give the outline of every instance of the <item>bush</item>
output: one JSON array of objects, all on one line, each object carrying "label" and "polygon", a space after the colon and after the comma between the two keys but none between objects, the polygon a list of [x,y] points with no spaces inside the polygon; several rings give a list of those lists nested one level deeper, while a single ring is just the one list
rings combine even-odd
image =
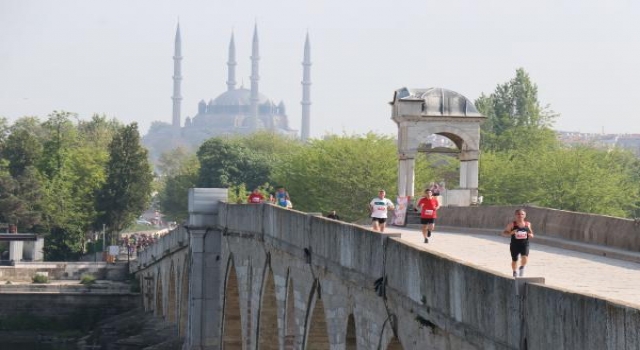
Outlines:
[{"label": "bush", "polygon": [[80,284],[86,285],[90,285],[89,286],[95,283],[96,281],[96,277],[93,275],[89,274],[85,274],[81,276]]},{"label": "bush", "polygon": [[32,282],[35,283],[49,283],[49,281],[48,276],[40,274],[37,274],[32,277]]}]

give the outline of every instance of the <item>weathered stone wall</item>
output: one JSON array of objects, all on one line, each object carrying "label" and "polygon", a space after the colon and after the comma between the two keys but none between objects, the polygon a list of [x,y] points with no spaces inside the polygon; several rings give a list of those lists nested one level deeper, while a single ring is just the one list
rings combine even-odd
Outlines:
[{"label": "weathered stone wall", "polygon": [[121,281],[127,279],[126,267],[121,264],[115,265],[104,262],[19,262],[12,266],[0,266],[0,281],[31,281],[36,274],[44,272],[48,275],[49,279],[62,280],[80,280],[83,274],[90,274],[99,279],[117,280]]},{"label": "weathered stone wall", "polygon": [[640,223],[633,220],[600,215],[581,213],[552,209],[528,206],[521,207],[515,206],[478,206],[476,207],[443,207],[438,212],[438,224],[446,226],[502,230],[507,224],[513,220],[515,210],[519,208],[525,209],[527,213],[527,220],[531,222],[536,233],[578,242],[597,244],[636,252],[640,252]]},{"label": "weathered stone wall", "polygon": [[[564,349],[577,348],[588,350],[640,349],[640,314],[634,305],[625,305],[535,284],[527,284],[520,296],[515,294],[514,280],[436,253],[417,249],[393,236],[373,232],[364,227],[335,221],[269,205],[237,205],[221,203],[219,207],[218,226],[212,229],[221,249],[213,259],[222,271],[223,280],[206,299],[218,301],[219,308],[204,313],[217,312],[221,314],[219,326],[207,333],[206,345],[213,349],[222,348],[299,349],[305,348],[412,349]],[[166,316],[171,297],[167,295],[170,265],[188,263],[177,260],[186,237],[177,232],[175,237],[150,250],[139,270],[140,274],[156,281],[156,306]],[[440,225],[502,230],[511,218],[516,207],[481,207],[470,208],[443,208]],[[582,239],[596,239],[596,220],[585,216],[591,225],[580,222],[573,216],[539,208],[526,208],[535,227],[561,227],[565,224],[591,229],[593,234]],[[373,287],[384,280],[384,290]],[[212,283],[205,274],[204,286]]]},{"label": "weathered stone wall", "polygon": [[3,293],[0,298],[0,329],[7,330],[88,330],[98,321],[104,318],[122,313],[135,308],[140,304],[140,295],[131,293],[115,294],[95,294],[91,293],[83,294],[47,293]]}]

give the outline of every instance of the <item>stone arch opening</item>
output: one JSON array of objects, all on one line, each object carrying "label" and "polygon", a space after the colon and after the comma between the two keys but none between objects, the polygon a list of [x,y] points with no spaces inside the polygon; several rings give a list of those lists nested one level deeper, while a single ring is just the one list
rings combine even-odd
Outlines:
[{"label": "stone arch opening", "polygon": [[290,271],[287,271],[287,278],[285,304],[284,322],[285,326],[284,333],[284,350],[291,350],[295,349],[296,330],[295,313],[295,302],[293,290],[293,281],[290,275]]},{"label": "stone arch opening", "polygon": [[267,258],[267,263],[265,268],[264,279],[261,302],[258,321],[258,337],[259,349],[272,350],[279,350],[277,312],[277,301],[275,293],[275,285],[272,271],[269,265],[269,258]]},{"label": "stone arch opening", "polygon": [[154,298],[155,292],[156,287],[154,283],[153,283],[155,279],[152,273],[148,273],[142,276],[140,280],[140,285],[144,300],[144,307],[145,311],[150,311],[154,310]]},{"label": "stone arch opening", "polygon": [[169,275],[167,297],[167,306],[166,317],[169,322],[175,323],[177,319],[177,304],[176,281],[176,275],[173,262],[172,263],[170,269]]},{"label": "stone arch opening", "polygon": [[347,325],[345,341],[345,349],[348,350],[356,350],[357,348],[357,341],[355,321],[353,314],[349,314],[347,322]]},{"label": "stone arch opening", "polygon": [[155,315],[158,316],[164,316],[163,301],[163,283],[161,273],[159,269],[156,273],[157,279],[156,283],[155,302]]},{"label": "stone arch opening", "polygon": [[317,279],[312,287],[307,308],[307,314],[305,327],[306,333],[304,341],[305,346],[304,349],[313,350],[321,350],[330,349],[330,344],[325,313],[322,298],[321,288]]},{"label": "stone arch opening", "polygon": [[242,333],[241,317],[240,300],[238,278],[236,273],[232,255],[228,261],[225,279],[225,289],[222,315],[223,319],[222,326],[222,349],[242,349],[243,340]]},{"label": "stone arch opening", "polygon": [[188,264],[185,262],[184,264],[181,281],[180,292],[180,300],[179,323],[178,325],[179,329],[179,336],[185,336],[187,327],[188,317],[189,293],[189,273]]},{"label": "stone arch opening", "polygon": [[398,338],[394,336],[390,341],[386,349],[389,350],[404,350],[404,349],[401,343]]}]

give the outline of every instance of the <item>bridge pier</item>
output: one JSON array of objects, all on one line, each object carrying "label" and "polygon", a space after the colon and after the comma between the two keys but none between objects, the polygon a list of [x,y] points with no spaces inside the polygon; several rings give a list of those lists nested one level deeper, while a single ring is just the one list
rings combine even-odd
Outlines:
[{"label": "bridge pier", "polygon": [[[221,348],[221,342],[223,299],[221,286],[224,282],[224,270],[221,265],[222,243],[222,231],[216,227],[218,214],[217,204],[219,200],[227,200],[227,190],[194,188],[189,190],[189,225],[187,229],[190,241],[190,250],[189,307],[186,350],[212,350]],[[216,309],[221,312],[211,312]]]}]

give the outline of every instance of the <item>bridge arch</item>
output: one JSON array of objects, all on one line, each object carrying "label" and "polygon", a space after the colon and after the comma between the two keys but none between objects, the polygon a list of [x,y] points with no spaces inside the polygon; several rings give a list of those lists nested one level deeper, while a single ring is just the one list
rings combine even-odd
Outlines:
[{"label": "bridge arch", "polygon": [[273,272],[270,265],[270,254],[268,254],[265,263],[261,296],[260,310],[258,314],[258,349],[275,350],[279,349],[278,324],[278,307]]},{"label": "bridge arch", "polygon": [[328,335],[326,316],[324,309],[324,304],[322,298],[321,287],[317,278],[313,283],[309,297],[309,301],[307,305],[307,314],[305,320],[305,333],[303,342],[304,346],[303,349],[313,350],[328,349],[330,348],[330,343]]},{"label": "bridge arch", "polygon": [[175,323],[177,320],[177,301],[176,280],[178,277],[175,271],[175,265],[173,261],[171,261],[168,280],[167,303],[166,313],[166,317],[169,322]]},{"label": "bridge arch", "polygon": [[186,335],[186,331],[188,320],[189,296],[189,267],[187,263],[188,260],[184,259],[182,271],[180,292],[179,299],[180,297],[179,308],[179,321],[178,325],[179,331],[179,335],[182,336]]},{"label": "bridge arch", "polygon": [[157,316],[164,317],[165,315],[163,307],[163,300],[164,296],[163,289],[163,284],[162,286],[163,280],[160,268],[157,267],[155,277],[156,275],[156,281],[155,304],[155,315]]},{"label": "bridge arch", "polygon": [[357,339],[355,321],[353,313],[350,313],[348,317],[347,324],[346,334],[345,339],[345,350],[356,350],[357,348]]},{"label": "bridge arch", "polygon": [[243,349],[242,322],[240,303],[239,283],[235,269],[235,265],[233,259],[233,254],[230,254],[227,264],[224,287],[224,299],[222,311],[222,328],[221,332],[222,336],[222,349]]},{"label": "bridge arch", "polygon": [[284,314],[283,318],[284,320],[284,349],[289,350],[294,349],[296,342],[296,332],[295,303],[293,279],[291,278],[290,269],[287,269],[286,278],[286,287]]}]

